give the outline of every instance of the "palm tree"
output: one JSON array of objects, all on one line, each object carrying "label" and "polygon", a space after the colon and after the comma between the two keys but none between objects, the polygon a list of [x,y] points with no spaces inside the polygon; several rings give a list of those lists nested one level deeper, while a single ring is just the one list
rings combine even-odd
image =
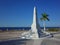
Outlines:
[{"label": "palm tree", "polygon": [[40,18],[44,23],[43,24],[44,28],[44,32],[46,30],[45,25],[46,27],[45,22],[47,19],[49,21],[48,15],[45,13],[43,13],[42,16],[42,18]]}]

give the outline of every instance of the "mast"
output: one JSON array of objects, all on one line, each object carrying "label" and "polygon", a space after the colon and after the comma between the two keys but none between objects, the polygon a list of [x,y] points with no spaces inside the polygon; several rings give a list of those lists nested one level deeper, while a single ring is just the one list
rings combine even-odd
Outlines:
[{"label": "mast", "polygon": [[38,33],[38,27],[37,29],[38,25],[37,15],[37,11],[35,6],[34,8],[33,13],[33,24],[32,22],[31,29],[32,33],[35,33],[31,35],[34,37],[32,38],[39,38]]}]

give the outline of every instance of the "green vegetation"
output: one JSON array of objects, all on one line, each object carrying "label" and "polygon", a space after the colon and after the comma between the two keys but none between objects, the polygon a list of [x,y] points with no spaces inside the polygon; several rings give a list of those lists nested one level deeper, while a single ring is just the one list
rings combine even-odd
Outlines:
[{"label": "green vegetation", "polygon": [[51,32],[58,32],[59,30],[59,28],[50,28],[46,31]]},{"label": "green vegetation", "polygon": [[43,21],[44,30],[43,28],[44,31],[53,32],[58,32],[60,29],[60,28],[50,28],[47,30],[46,31],[46,26],[45,22],[46,20],[49,21],[48,15],[49,17],[49,15],[45,13],[40,14],[43,16],[39,19],[42,21]]},{"label": "green vegetation", "polygon": [[39,19],[43,21],[44,31],[46,30],[45,27],[46,27],[45,22],[47,19],[49,21],[48,15],[45,13],[43,13],[41,18]]}]

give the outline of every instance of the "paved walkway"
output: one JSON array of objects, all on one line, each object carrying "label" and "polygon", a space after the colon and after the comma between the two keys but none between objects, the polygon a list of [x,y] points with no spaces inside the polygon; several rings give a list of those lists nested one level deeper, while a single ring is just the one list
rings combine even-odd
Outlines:
[{"label": "paved walkway", "polygon": [[[60,45],[60,33],[59,35],[55,35],[55,37],[53,38],[46,38],[46,37],[38,39],[32,39],[28,40],[24,39],[18,39],[5,41],[0,42],[0,45]],[[58,37],[59,37],[59,38],[58,39]]]},{"label": "paved walkway", "polygon": [[26,45],[60,45],[60,39],[53,38],[49,39],[48,38],[46,39],[39,39],[35,40],[37,39],[33,40],[28,41]]}]

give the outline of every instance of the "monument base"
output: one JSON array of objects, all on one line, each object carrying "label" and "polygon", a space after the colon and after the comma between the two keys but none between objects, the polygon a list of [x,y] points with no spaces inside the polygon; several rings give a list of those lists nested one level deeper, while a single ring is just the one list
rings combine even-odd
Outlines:
[{"label": "monument base", "polygon": [[40,37],[38,37],[38,34],[33,32],[31,32],[31,29],[30,31],[22,33],[21,35],[21,39],[38,39],[43,38],[47,37],[46,38],[48,37],[49,38],[53,36],[50,34],[41,33],[43,34],[40,33]]}]

